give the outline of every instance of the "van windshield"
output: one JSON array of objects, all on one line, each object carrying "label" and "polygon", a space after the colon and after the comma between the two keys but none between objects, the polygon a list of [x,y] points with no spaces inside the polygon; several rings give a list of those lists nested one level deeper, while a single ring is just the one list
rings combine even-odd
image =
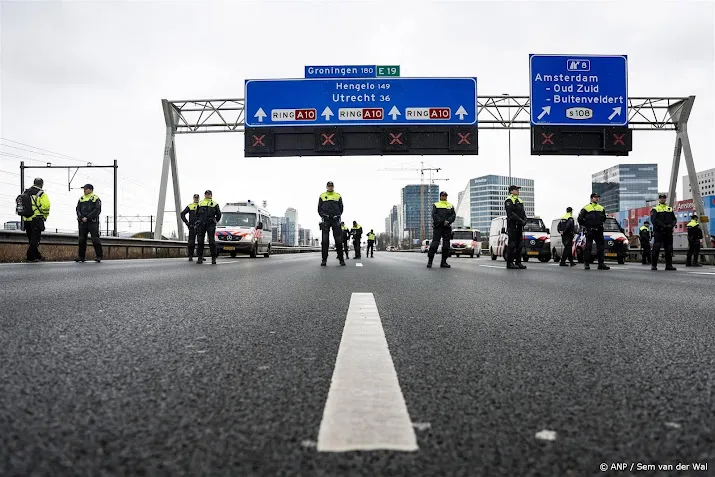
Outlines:
[{"label": "van windshield", "polygon": [[248,228],[256,226],[256,214],[252,213],[238,212],[223,212],[220,220],[217,225],[221,226],[240,227],[244,227]]},{"label": "van windshield", "polygon": [[453,232],[453,239],[460,240],[472,240],[473,238],[473,232],[471,231],[463,231],[465,230],[459,231],[459,230]]},{"label": "van windshield", "polygon": [[611,232],[619,232],[621,231],[618,223],[616,219],[614,218],[609,218],[611,217],[607,218],[604,224],[604,231]]},{"label": "van windshield", "polygon": [[527,222],[523,229],[524,231],[531,232],[546,232],[546,227],[541,219],[531,218],[527,218]]}]

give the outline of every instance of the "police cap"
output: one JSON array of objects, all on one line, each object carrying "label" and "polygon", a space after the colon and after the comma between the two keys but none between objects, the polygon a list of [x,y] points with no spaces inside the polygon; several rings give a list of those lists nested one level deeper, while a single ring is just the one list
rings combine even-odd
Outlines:
[{"label": "police cap", "polygon": [[520,190],[520,187],[516,185],[510,185],[509,189],[509,193],[510,192],[514,190]]},{"label": "police cap", "polygon": [[94,189],[93,185],[88,183],[83,186],[83,189],[88,189],[92,190]]}]

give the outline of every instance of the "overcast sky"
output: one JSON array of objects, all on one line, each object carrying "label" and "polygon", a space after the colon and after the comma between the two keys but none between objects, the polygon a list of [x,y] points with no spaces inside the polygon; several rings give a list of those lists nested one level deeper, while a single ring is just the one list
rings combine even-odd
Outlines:
[{"label": "overcast sky", "polygon": [[[156,215],[165,133],[161,99],[243,98],[244,79],[303,77],[305,65],[400,64],[402,76],[477,76],[479,95],[529,95],[528,53],[628,54],[629,96],[697,96],[688,129],[697,171],[714,167],[714,9],[711,1],[530,2],[364,1],[260,1],[127,1],[1,2],[0,191],[0,221],[15,220],[14,199],[19,191],[19,157],[26,157],[26,164],[79,164],[81,160],[103,165],[119,160],[119,215]],[[301,225],[318,233],[317,199],[329,179],[344,198],[346,221],[358,220],[366,230],[383,231],[386,214],[400,199],[400,187],[419,182],[419,172],[377,172],[384,167],[420,168],[420,162],[443,169],[435,177],[450,179],[438,183],[454,204],[470,177],[508,173],[506,130],[479,130],[479,156],[280,158],[243,158],[243,133],[178,135],[176,140],[182,207],[209,187],[219,203],[244,199],[267,200],[272,215],[283,215],[287,207],[297,208]],[[636,132],[630,157],[578,157],[530,156],[529,130],[512,131],[512,175],[535,179],[535,212],[548,221],[562,214],[567,204],[579,208],[588,202],[591,174],[619,163],[659,163],[659,190],[668,189],[675,136],[674,132]],[[112,169],[78,172],[68,192],[66,170],[28,170],[26,183],[40,174],[53,204],[48,228],[75,230],[74,208],[84,182],[91,181],[104,204],[103,216],[112,213]],[[66,160],[30,152],[32,146],[75,158]],[[164,235],[176,228],[172,212],[166,212]],[[120,232],[149,229],[136,224],[120,224]],[[165,210],[174,210],[170,187]],[[682,197],[681,178],[676,192]]]}]

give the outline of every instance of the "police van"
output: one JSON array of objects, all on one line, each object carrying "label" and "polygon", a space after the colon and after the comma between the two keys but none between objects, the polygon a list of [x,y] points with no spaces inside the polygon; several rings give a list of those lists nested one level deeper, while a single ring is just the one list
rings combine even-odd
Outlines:
[{"label": "police van", "polygon": [[481,233],[477,230],[473,230],[469,227],[457,227],[452,229],[452,237],[450,241],[450,256],[455,255],[458,257],[462,255],[469,255],[472,259],[475,255],[479,258],[481,254]]},{"label": "police van", "polygon": [[[543,220],[538,217],[528,217],[526,225],[523,228],[522,241],[522,261],[528,261],[532,256],[542,262],[548,262],[551,258],[550,235],[550,229],[545,227]],[[507,216],[501,216],[492,220],[489,239],[489,247],[491,259],[495,260],[501,255],[506,261],[506,252],[508,248],[508,236],[506,231],[507,223]]]},{"label": "police van", "polygon": [[253,258],[262,253],[264,257],[270,257],[271,245],[273,240],[270,214],[266,209],[251,201],[226,203],[221,210],[222,214],[221,218],[217,224],[215,236],[216,241],[217,253],[229,253],[231,257],[236,257],[237,253],[246,254]]}]

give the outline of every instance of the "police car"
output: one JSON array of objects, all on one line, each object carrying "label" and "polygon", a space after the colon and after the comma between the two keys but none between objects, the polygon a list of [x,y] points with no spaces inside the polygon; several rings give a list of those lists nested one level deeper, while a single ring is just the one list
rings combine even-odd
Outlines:
[{"label": "police car", "polygon": [[475,255],[480,258],[481,250],[481,235],[479,231],[472,230],[470,227],[455,227],[452,232],[452,238],[450,241],[450,256],[455,255],[458,257],[462,255],[469,255],[472,259]]},{"label": "police car", "polygon": [[[630,248],[625,232],[621,227],[615,218],[608,217],[604,224],[604,236],[605,258],[615,258],[618,264],[624,264],[629,252]],[[582,229],[580,230],[574,239],[573,254],[577,259],[579,263],[583,263],[584,259],[583,253],[586,241],[586,237]],[[591,248],[591,264],[597,260],[597,247],[594,241]]]},{"label": "police car", "polygon": [[216,227],[215,240],[218,253],[228,252],[231,257],[236,257],[237,253],[247,254],[254,259],[259,253],[268,258],[271,252],[272,230],[270,219],[270,214],[266,209],[255,204],[250,200],[243,202],[226,203],[222,209],[222,216]]}]

